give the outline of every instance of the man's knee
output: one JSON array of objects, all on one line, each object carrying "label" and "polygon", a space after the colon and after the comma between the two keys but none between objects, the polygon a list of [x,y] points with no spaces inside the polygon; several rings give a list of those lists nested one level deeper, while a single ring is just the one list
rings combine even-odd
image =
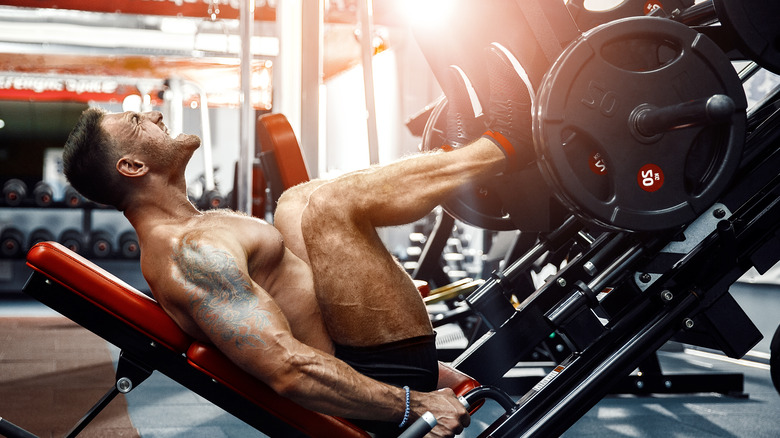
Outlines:
[{"label": "man's knee", "polygon": [[325,184],[320,186],[309,194],[307,203],[302,213],[301,220],[301,230],[305,239],[321,236],[330,230],[331,231],[341,230],[350,220],[348,211],[344,207],[339,194],[334,184]]},{"label": "man's knee", "polygon": [[280,196],[277,202],[277,207],[287,207],[293,205],[298,205],[303,204],[304,206],[311,190],[307,189],[308,183],[304,183],[292,187],[284,191]]}]

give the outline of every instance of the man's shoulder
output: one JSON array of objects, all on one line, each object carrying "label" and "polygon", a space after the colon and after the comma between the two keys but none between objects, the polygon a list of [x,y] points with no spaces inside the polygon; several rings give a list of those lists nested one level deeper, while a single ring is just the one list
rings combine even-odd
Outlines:
[{"label": "man's shoulder", "polygon": [[161,225],[148,235],[142,245],[144,254],[146,260],[143,267],[145,271],[153,271],[166,277],[182,262],[196,257],[212,256],[218,254],[233,257],[242,265],[246,263],[246,258],[251,254],[255,254],[260,248],[269,249],[269,243],[280,239],[278,231],[266,222],[250,216],[225,210],[211,210],[193,218],[188,219],[174,226],[170,224]]},{"label": "man's shoulder", "polygon": [[266,230],[266,228],[273,228],[264,220],[238,212],[230,210],[209,210],[193,220],[188,225],[189,235],[201,234],[207,236],[216,231],[240,235],[247,232],[247,230]]},{"label": "man's shoulder", "polygon": [[237,250],[239,245],[244,251],[263,240],[278,233],[274,227],[263,220],[250,216],[229,211],[216,210],[205,213],[196,220],[192,222],[180,236],[180,241],[188,240],[192,242],[195,241],[232,251]]},{"label": "man's shoulder", "polygon": [[214,209],[204,211],[200,217],[203,221],[207,220],[218,219],[235,221],[260,222],[264,222],[260,219],[242,212],[228,209]]}]

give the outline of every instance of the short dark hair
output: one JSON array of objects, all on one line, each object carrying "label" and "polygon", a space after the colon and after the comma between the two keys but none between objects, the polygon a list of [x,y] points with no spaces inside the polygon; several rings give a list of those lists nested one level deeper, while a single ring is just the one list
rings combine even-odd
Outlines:
[{"label": "short dark hair", "polygon": [[127,186],[124,182],[122,177],[115,169],[116,163],[121,156],[116,142],[101,128],[101,122],[106,113],[103,109],[93,107],[84,111],[71,132],[64,146],[63,159],[63,168],[65,176],[73,187],[84,196],[94,202],[112,206],[123,211],[123,202],[127,193]]}]

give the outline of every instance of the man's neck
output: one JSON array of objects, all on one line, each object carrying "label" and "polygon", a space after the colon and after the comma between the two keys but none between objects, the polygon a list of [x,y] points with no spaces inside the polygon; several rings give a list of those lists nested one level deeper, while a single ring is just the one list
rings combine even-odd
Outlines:
[{"label": "man's neck", "polygon": [[191,218],[202,214],[189,200],[186,195],[166,196],[162,194],[158,196],[143,196],[130,203],[124,211],[125,216],[140,235],[148,229],[157,225],[172,223],[180,223]]}]

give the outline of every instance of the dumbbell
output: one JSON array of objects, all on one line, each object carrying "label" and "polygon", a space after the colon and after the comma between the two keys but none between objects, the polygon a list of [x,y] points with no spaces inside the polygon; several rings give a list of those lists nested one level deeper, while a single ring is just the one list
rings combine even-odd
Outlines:
[{"label": "dumbbell", "polygon": [[6,258],[11,258],[19,256],[23,251],[23,245],[25,241],[24,233],[19,229],[15,227],[6,227],[0,234],[0,255]]},{"label": "dumbbell", "polygon": [[28,248],[32,248],[35,244],[46,241],[55,241],[55,236],[49,229],[40,227],[42,228],[37,228],[30,232],[28,240]]},{"label": "dumbbell", "polygon": [[102,230],[96,230],[91,233],[89,242],[91,255],[97,258],[108,258],[113,252],[112,235],[108,231]]},{"label": "dumbbell", "polygon": [[84,199],[79,192],[75,190],[72,186],[68,185],[64,191],[64,197],[63,199],[66,206],[74,208],[81,206],[84,201]]},{"label": "dumbbell", "polygon": [[131,230],[128,230],[119,235],[119,247],[122,258],[133,259],[138,258],[140,254],[140,246],[138,242],[138,238],[136,232]]},{"label": "dumbbell", "polygon": [[49,184],[44,181],[38,181],[34,187],[33,192],[33,198],[36,205],[40,207],[47,207],[51,205],[53,201],[53,190],[50,184]]},{"label": "dumbbell", "polygon": [[221,208],[225,206],[225,199],[222,195],[218,189],[212,189],[205,192],[200,199],[198,203],[199,207],[203,209],[216,209]]},{"label": "dumbbell", "polygon": [[18,179],[10,179],[3,184],[3,195],[6,205],[14,207],[19,205],[23,202],[27,195],[27,185],[22,181]]},{"label": "dumbbell", "polygon": [[72,251],[83,255],[85,246],[85,238],[82,232],[76,229],[70,228],[72,229],[67,229],[62,232],[59,237],[58,242]]}]

